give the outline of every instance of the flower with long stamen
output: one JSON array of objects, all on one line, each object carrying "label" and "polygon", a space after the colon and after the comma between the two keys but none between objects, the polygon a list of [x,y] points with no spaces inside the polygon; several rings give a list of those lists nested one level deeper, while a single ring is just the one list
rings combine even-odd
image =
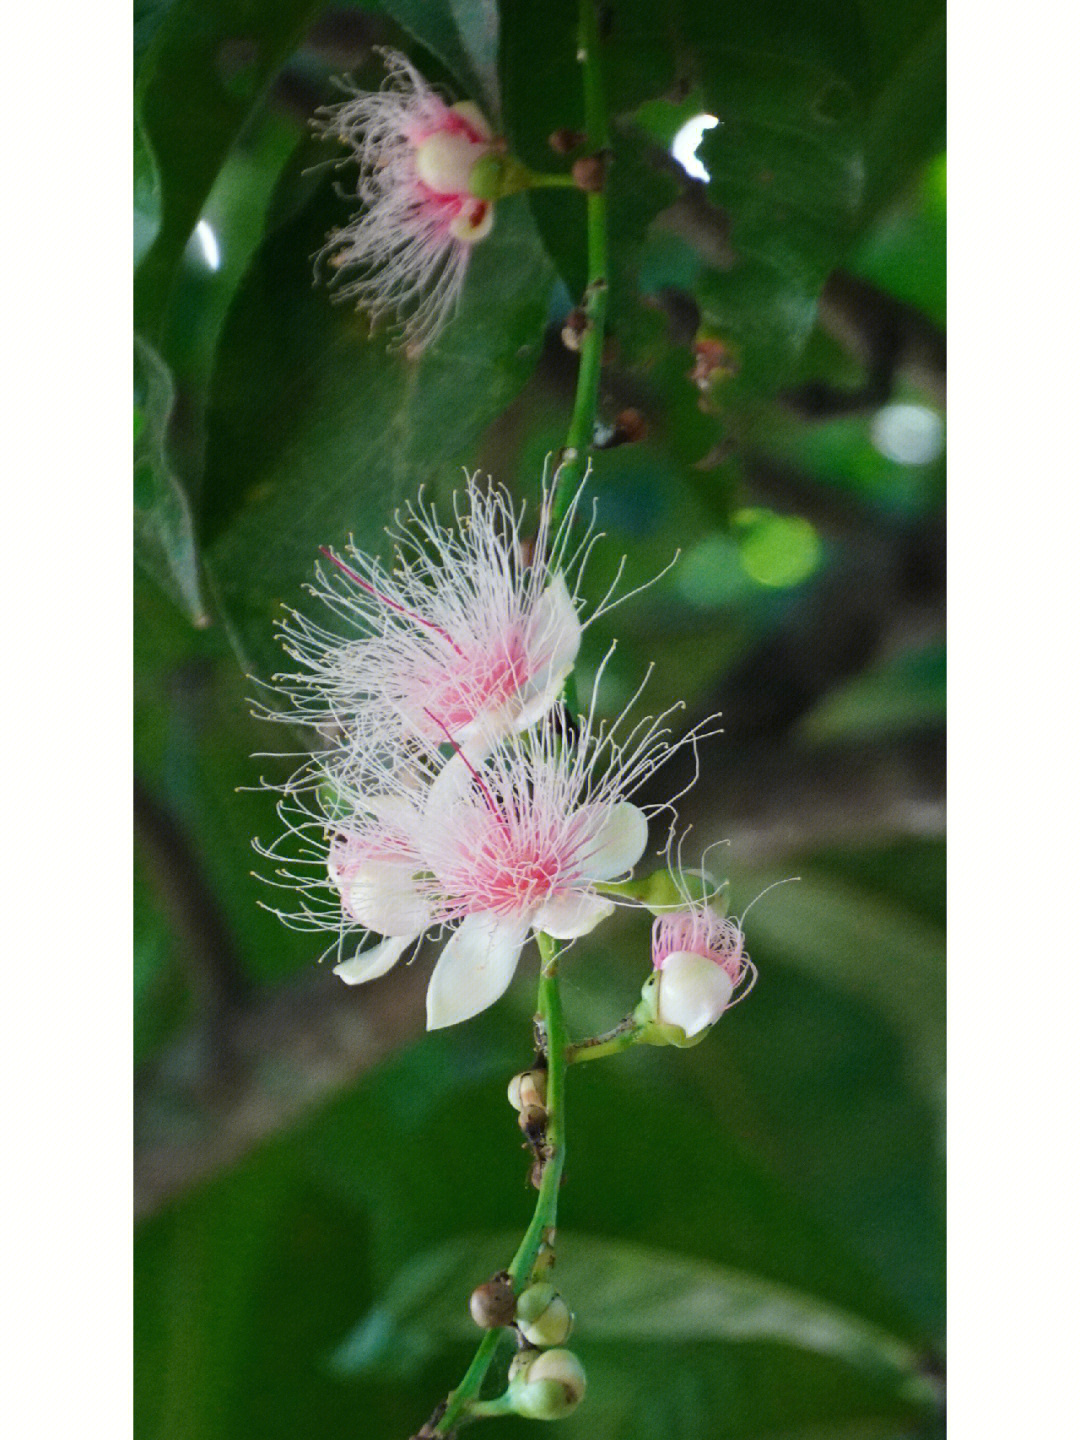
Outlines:
[{"label": "flower with long stamen", "polygon": [[379,92],[352,92],[346,101],[320,110],[314,123],[319,134],[345,143],[359,168],[357,195],[364,209],[346,225],[332,232],[319,257],[334,271],[332,284],[338,298],[353,300],[375,320],[387,313],[395,317],[409,352],[417,353],[434,339],[457,304],[473,247],[490,233],[494,219],[494,202],[473,190],[475,166],[500,152],[501,145],[479,108],[469,100],[449,105],[400,52],[386,50],[387,79]]},{"label": "flower with long stamen", "polygon": [[[455,742],[474,755],[486,744],[538,722],[554,704],[577,657],[582,631],[578,585],[591,541],[587,530],[572,549],[568,537],[574,509],[552,534],[548,499],[541,506],[538,531],[530,545],[522,534],[523,513],[501,488],[480,485],[474,478],[455,505],[449,525],[422,502],[408,508],[388,534],[397,554],[392,568],[350,545],[344,558],[325,551],[330,567],[317,569],[312,593],[328,608],[334,629],[294,612],[282,627],[284,648],[304,669],[275,677],[275,688],[293,703],[273,717],[315,725],[339,738],[337,764],[360,764],[369,749],[397,736],[402,744]],[[353,783],[367,789],[363,775]]]},{"label": "flower with long stamen", "polygon": [[[672,751],[661,720],[643,720],[622,740],[586,715],[577,734],[562,734],[552,724],[498,741],[477,765],[462,754],[454,785],[435,785],[424,808],[412,809],[410,866],[380,873],[388,888],[376,903],[384,912],[365,911],[365,928],[402,942],[401,951],[424,930],[440,924],[454,927],[431,976],[427,999],[428,1028],[435,1029],[466,1020],[495,1002],[508,987],[530,932],[542,931],[561,941],[583,936],[614,910],[614,901],[597,888],[628,874],[644,853],[648,834],[647,814],[627,798]],[[337,973],[352,984],[373,977],[366,951],[337,966]],[[378,822],[366,825],[358,841],[366,854],[385,842]],[[408,938],[399,934],[406,914],[414,912],[418,921]],[[382,974],[385,951],[374,964]]]}]

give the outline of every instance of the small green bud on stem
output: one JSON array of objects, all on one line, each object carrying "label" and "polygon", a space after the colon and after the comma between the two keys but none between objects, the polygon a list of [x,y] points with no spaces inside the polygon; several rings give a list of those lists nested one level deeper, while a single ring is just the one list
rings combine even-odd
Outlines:
[{"label": "small green bud on stem", "polygon": [[570,1334],[573,1326],[573,1316],[566,1303],[550,1283],[540,1282],[529,1286],[518,1298],[515,1315],[518,1331],[530,1345],[544,1348],[563,1344]]},{"label": "small green bud on stem", "polygon": [[516,1413],[527,1418],[546,1420],[560,1419],[571,1413],[585,1396],[586,1378],[580,1362],[572,1352],[557,1348],[544,1351],[522,1352],[515,1360],[523,1362],[512,1376],[507,1394],[510,1408]]}]

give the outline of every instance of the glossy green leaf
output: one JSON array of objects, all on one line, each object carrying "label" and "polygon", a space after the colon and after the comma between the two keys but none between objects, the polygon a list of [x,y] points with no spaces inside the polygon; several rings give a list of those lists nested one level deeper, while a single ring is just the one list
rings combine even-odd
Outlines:
[{"label": "glossy green leaf", "polygon": [[284,0],[269,6],[254,0],[175,0],[153,37],[140,66],[135,98],[136,120],[156,174],[160,200],[160,227],[136,274],[135,311],[137,328],[151,341],[159,341],[176,268],[226,155],[264,92],[267,83],[295,47],[320,6],[312,0]]},{"label": "glossy green leaf", "polygon": [[[835,1357],[856,1368],[909,1380],[919,1369],[919,1356],[909,1345],[860,1319],[807,1295],[756,1277],[685,1256],[627,1242],[560,1231],[557,1268],[559,1290],[573,1305],[578,1331],[592,1342],[773,1341]],[[431,1331],[437,1336],[468,1338],[475,1330],[459,1298],[512,1254],[519,1237],[506,1233],[495,1236],[460,1236],[416,1258],[393,1280],[376,1307],[336,1354],[336,1364],[344,1371],[379,1364],[382,1355],[393,1356],[398,1343],[397,1329]]]},{"label": "glossy green leaf", "polygon": [[500,18],[497,0],[382,0],[381,8],[434,55],[463,87],[463,96],[477,100],[493,119],[498,116],[499,96],[497,61]]},{"label": "glossy green leaf", "polygon": [[552,277],[522,196],[501,202],[494,230],[471,260],[460,310],[439,338],[417,361],[387,350],[387,336],[370,337],[367,319],[311,285],[309,259],[333,221],[340,220],[344,201],[324,192],[299,217],[270,235],[238,293],[222,337],[211,391],[203,524],[208,567],[233,637],[245,657],[264,677],[278,668],[272,625],[282,601],[294,602],[323,545],[340,545],[351,532],[363,543],[375,546],[394,506],[416,495],[423,484],[447,491],[458,482],[461,464],[471,464],[477,439],[526,381],[537,359]]}]

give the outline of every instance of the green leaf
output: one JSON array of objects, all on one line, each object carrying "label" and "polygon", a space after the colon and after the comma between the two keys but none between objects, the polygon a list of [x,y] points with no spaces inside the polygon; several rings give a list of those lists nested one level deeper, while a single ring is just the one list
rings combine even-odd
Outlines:
[{"label": "green leaf", "polygon": [[[918,1372],[919,1356],[907,1343],[855,1316],[808,1295],[764,1279],[690,1257],[624,1241],[559,1231],[558,1288],[575,1310],[577,1330],[592,1342],[772,1341],[831,1356],[867,1373],[907,1380]],[[461,1300],[481,1278],[499,1268],[514,1251],[518,1237],[509,1234],[459,1236],[411,1261],[395,1278],[378,1305],[336,1352],[335,1362],[343,1371],[378,1365],[384,1355],[394,1355],[399,1325],[406,1334],[426,1331],[445,1338],[467,1338],[476,1332]]]},{"label": "green leaf", "polygon": [[169,456],[168,431],[175,403],[175,389],[169,368],[149,342],[135,336],[135,364],[137,429],[134,454],[135,505],[135,547],[137,559],[197,626],[209,622],[203,591],[191,508],[183,486]]},{"label": "green leaf", "polygon": [[468,96],[477,100],[493,119],[497,118],[499,98],[497,67],[500,17],[497,0],[382,0],[381,8],[435,56],[456,79]]},{"label": "green leaf", "polygon": [[210,400],[203,528],[208,568],[235,641],[250,663],[267,675],[278,667],[271,627],[281,601],[294,601],[322,545],[340,545],[350,533],[375,547],[390,511],[426,484],[447,490],[457,482],[456,465],[472,459],[476,440],[523,386],[538,356],[552,278],[522,196],[500,202],[493,235],[474,250],[459,313],[417,361],[386,352],[386,336],[370,338],[367,320],[310,285],[309,258],[341,212],[342,201],[324,191],[299,217],[269,235],[237,295],[220,341]]},{"label": "green leaf", "polygon": [[153,37],[140,67],[135,94],[136,121],[156,175],[160,199],[160,226],[136,273],[135,312],[137,329],[154,343],[160,340],[167,303],[180,259],[224,160],[250,114],[262,99],[265,87],[298,42],[320,6],[315,0],[284,0],[269,6],[258,0],[175,0]]}]

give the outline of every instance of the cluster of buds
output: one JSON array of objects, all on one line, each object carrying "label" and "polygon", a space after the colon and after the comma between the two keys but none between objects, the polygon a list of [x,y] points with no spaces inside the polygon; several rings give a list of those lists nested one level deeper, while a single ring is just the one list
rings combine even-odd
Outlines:
[{"label": "cluster of buds", "polygon": [[469,1308],[473,1319],[482,1329],[513,1328],[520,1347],[509,1368],[507,1389],[499,1407],[532,1419],[558,1419],[570,1413],[583,1398],[586,1386],[585,1375],[579,1359],[564,1347],[573,1327],[573,1314],[554,1286],[545,1280],[534,1280],[515,1298],[510,1275],[503,1270],[472,1292]]}]

